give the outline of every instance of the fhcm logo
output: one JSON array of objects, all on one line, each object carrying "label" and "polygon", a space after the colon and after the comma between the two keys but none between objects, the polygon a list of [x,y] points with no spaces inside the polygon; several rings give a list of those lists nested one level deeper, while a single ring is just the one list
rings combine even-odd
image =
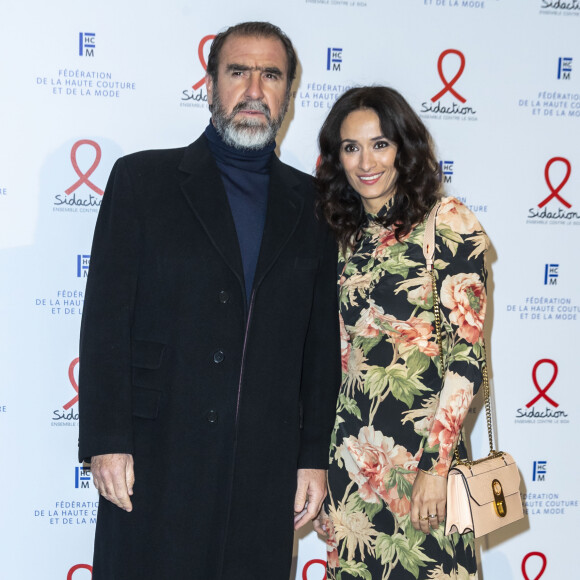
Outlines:
[{"label": "fhcm logo", "polygon": [[85,468],[81,466],[77,466],[75,469],[75,489],[89,489],[91,481],[91,473],[90,468]]},{"label": "fhcm logo", "polygon": [[570,80],[571,76],[572,68],[572,57],[560,57],[558,60],[558,69],[557,80]]},{"label": "fhcm logo", "polygon": [[94,57],[95,41],[95,33],[81,32],[79,34],[79,56],[83,56]]},{"label": "fhcm logo", "polygon": [[327,71],[341,71],[342,55],[342,48],[327,48]]},{"label": "fhcm logo", "polygon": [[547,461],[533,461],[533,476],[532,481],[545,481],[547,468]]}]

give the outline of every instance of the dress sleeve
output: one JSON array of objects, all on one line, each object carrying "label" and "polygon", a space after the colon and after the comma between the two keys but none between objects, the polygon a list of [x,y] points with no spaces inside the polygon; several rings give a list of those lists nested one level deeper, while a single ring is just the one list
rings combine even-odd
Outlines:
[{"label": "dress sleeve", "polygon": [[435,264],[443,331],[443,352],[447,367],[437,405],[419,463],[420,469],[446,477],[462,425],[472,401],[482,382],[482,369],[485,359],[483,340],[483,327],[487,305],[485,255],[489,243],[486,235],[478,221],[471,211],[454,198],[446,198],[442,203],[437,220]]}]

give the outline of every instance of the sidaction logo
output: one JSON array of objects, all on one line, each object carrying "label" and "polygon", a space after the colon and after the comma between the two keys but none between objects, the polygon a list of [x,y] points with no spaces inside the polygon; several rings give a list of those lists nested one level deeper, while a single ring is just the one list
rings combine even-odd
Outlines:
[{"label": "sidaction logo", "polygon": [[[580,214],[572,209],[572,203],[564,197],[562,191],[571,177],[572,171],[572,166],[570,161],[563,157],[558,156],[550,159],[546,164],[544,171],[544,178],[550,193],[534,207],[529,209],[527,223],[541,223],[546,224],[559,223],[569,224],[580,219]],[[558,182],[553,174],[557,172],[562,176]],[[575,224],[580,224],[580,220]]]},{"label": "sidaction logo", "polygon": [[[440,54],[437,63],[437,70],[443,85],[441,89],[427,101],[422,103],[420,113],[429,118],[476,120],[476,110],[467,104],[467,99],[464,95],[460,93],[456,85],[466,69],[466,59],[464,54],[460,51],[456,49],[447,49]],[[455,74],[449,79],[445,73],[444,66],[445,60],[449,63],[455,63]],[[448,70],[451,65],[445,65]]]},{"label": "sidaction logo", "polygon": [[[534,365],[532,371],[532,380],[537,393],[523,408],[517,408],[515,423],[569,423],[568,415],[564,410],[560,409],[560,405],[548,392],[554,384],[558,375],[558,364],[552,359],[545,358],[537,361]],[[541,379],[539,371],[542,366]]]},{"label": "sidaction logo", "polygon": [[62,409],[57,409],[53,411],[51,426],[77,426],[78,422],[78,411],[74,407],[78,402],[79,398],[78,391],[78,384],[77,380],[78,374],[78,368],[79,358],[77,357],[71,361],[68,370],[68,379],[75,393],[73,397],[69,401],[62,405]]},{"label": "sidaction logo", "polygon": [[86,574],[82,573],[75,576],[75,573],[79,570],[86,570],[90,572],[90,578],[92,578],[93,567],[87,564],[77,564],[72,566],[68,572],[66,580],[81,580],[81,576],[83,580],[88,579]]},{"label": "sidaction logo", "polygon": [[545,11],[549,10],[556,11],[561,11],[561,13],[580,13],[580,0],[541,0],[541,11]]},{"label": "sidaction logo", "polygon": [[[542,552],[530,552],[523,558],[521,568],[524,580],[539,580],[543,575],[547,567],[547,558]],[[528,574],[529,571],[531,575]]]},{"label": "sidaction logo", "polygon": [[[302,571],[302,580],[326,580],[326,561],[319,559],[313,559],[306,563]],[[309,575],[309,569],[314,566],[318,569],[316,570],[321,572],[322,576],[315,576]],[[322,567],[322,569],[319,568]]]},{"label": "sidaction logo", "polygon": [[205,54],[209,52],[211,42],[216,36],[211,34],[203,37],[200,41],[198,47],[198,57],[204,73],[199,80],[192,85],[190,89],[186,89],[182,91],[181,106],[204,106],[208,99],[207,92],[202,89],[206,82],[205,72],[207,71],[207,62]]},{"label": "sidaction logo", "polygon": [[[55,195],[54,210],[63,211],[76,211],[79,207],[85,210],[91,211],[96,211],[101,204],[102,198],[104,191],[89,179],[99,165],[102,157],[102,153],[100,145],[95,141],[87,139],[83,139],[74,143],[71,149],[70,160],[78,179],[67,188],[64,193]],[[80,166],[77,158],[80,147],[91,148],[94,150],[94,158],[92,164],[84,172]]]}]

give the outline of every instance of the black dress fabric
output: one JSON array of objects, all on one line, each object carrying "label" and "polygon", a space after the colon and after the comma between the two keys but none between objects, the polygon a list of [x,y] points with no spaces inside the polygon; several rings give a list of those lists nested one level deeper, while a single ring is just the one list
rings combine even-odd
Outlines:
[{"label": "black dress fabric", "polygon": [[328,580],[359,578],[387,580],[466,580],[478,577],[472,534],[445,536],[443,524],[428,535],[414,529],[410,520],[411,495],[418,468],[446,477],[460,429],[481,381],[483,326],[486,307],[484,255],[488,240],[475,216],[455,198],[443,198],[437,219],[435,264],[445,340],[447,371],[442,381],[434,323],[432,285],[423,254],[424,222],[398,241],[393,232],[371,217],[354,249],[341,259],[339,282],[339,304],[341,324],[342,382],[330,452],[328,512],[330,535],[328,546]]}]

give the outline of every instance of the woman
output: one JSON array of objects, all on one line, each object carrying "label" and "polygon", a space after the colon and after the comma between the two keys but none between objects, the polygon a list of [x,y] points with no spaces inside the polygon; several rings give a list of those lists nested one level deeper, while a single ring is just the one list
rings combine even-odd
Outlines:
[{"label": "woman", "polygon": [[[317,173],[320,196],[319,205],[336,236],[341,250],[339,285],[343,376],[330,452],[328,508],[315,526],[327,536],[328,579],[416,579],[477,578],[473,535],[444,536],[446,477],[464,418],[481,381],[481,367],[484,361],[482,328],[486,307],[484,254],[488,239],[474,215],[455,198],[441,197],[439,171],[427,129],[400,94],[386,87],[363,87],[349,90],[337,100],[319,134],[321,158]],[[422,250],[426,215],[438,199],[442,198],[436,224],[436,268],[447,368],[443,382],[434,323],[432,287]]]}]

